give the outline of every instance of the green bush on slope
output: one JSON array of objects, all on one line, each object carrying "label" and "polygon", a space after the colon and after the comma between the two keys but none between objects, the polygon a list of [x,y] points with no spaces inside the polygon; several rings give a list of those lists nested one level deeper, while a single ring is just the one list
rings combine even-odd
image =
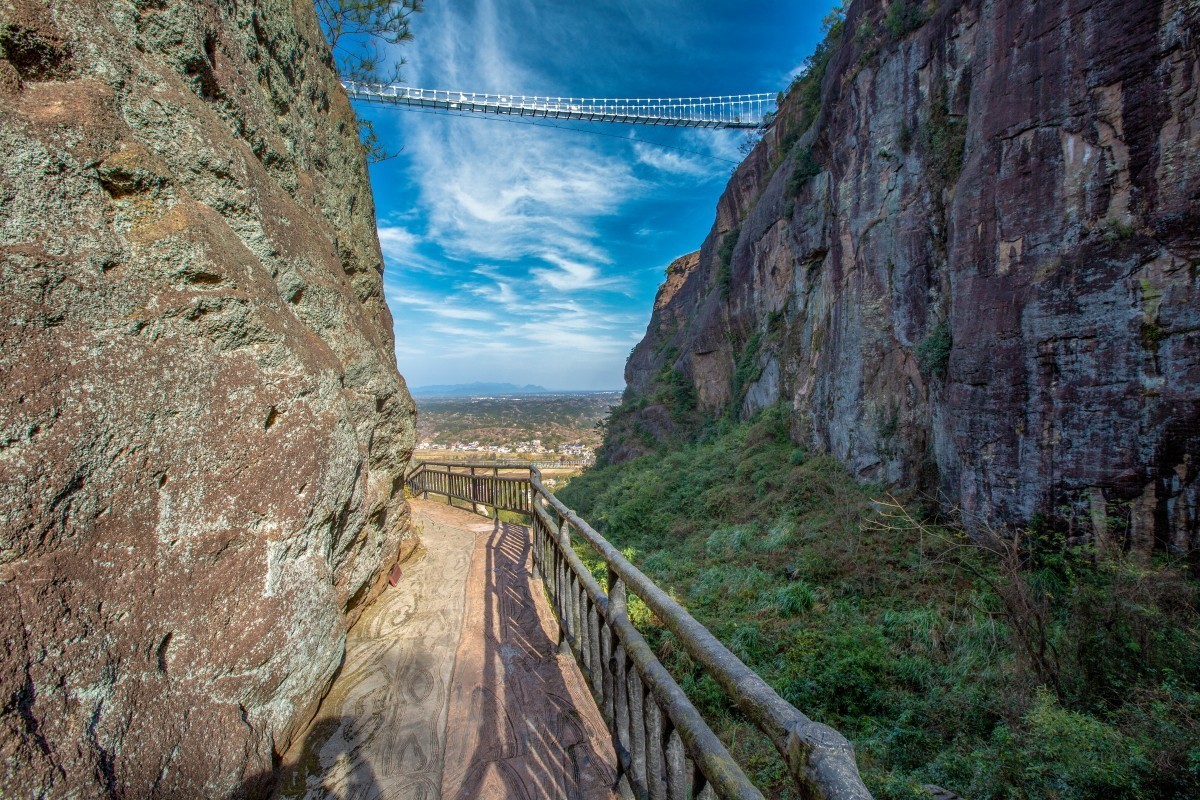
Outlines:
[{"label": "green bush on slope", "polygon": [[[881,525],[869,501],[879,490],[856,485],[833,459],[796,448],[789,439],[787,412],[771,408],[749,423],[716,422],[695,444],[587,472],[562,491],[562,499],[598,528],[799,709],[838,728],[855,742],[865,779],[878,798],[921,797],[921,783],[937,783],[971,798],[1186,798],[1200,793],[1200,659],[1195,584],[1170,570],[1063,548],[1052,536],[1042,535],[1020,551],[1021,573],[1009,574],[1001,561],[950,530],[923,525]],[[661,657],[747,770],[776,797],[793,797],[790,781],[765,740],[728,706],[721,692],[642,605],[634,603],[633,616]],[[1045,643],[1058,654],[1056,688],[1036,677],[1005,608],[1015,595],[1039,610]]]}]

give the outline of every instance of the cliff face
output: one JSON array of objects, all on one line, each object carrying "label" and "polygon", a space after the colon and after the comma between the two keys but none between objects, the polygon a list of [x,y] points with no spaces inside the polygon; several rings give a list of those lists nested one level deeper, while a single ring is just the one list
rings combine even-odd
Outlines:
[{"label": "cliff face", "polygon": [[679,431],[688,416],[662,402],[667,377],[686,377],[701,411],[747,413],[782,400],[793,408],[796,440],[837,455],[861,478],[937,489],[947,506],[960,508],[968,524],[1026,524],[1041,514],[1080,533],[1121,539],[1138,549],[1194,550],[1199,544],[1200,367],[1200,7],[1188,1],[1073,0],[1047,5],[1010,0],[939,2],[932,14],[917,16],[917,3],[855,1],[820,86],[820,114],[803,131],[803,92],[790,93],[772,130],[734,175],[717,208],[717,221],[700,252],[699,265],[655,312],[646,336],[627,363],[627,407],[612,424],[608,453],[619,460],[639,452],[639,440]]},{"label": "cliff face", "polygon": [[0,0],[0,383],[0,632],[7,651],[0,665],[2,796],[216,797],[255,789],[311,711],[342,660],[344,633],[410,539],[400,480],[412,447],[414,407],[396,367],[390,315],[384,303],[371,193],[353,114],[337,80],[309,0]]}]

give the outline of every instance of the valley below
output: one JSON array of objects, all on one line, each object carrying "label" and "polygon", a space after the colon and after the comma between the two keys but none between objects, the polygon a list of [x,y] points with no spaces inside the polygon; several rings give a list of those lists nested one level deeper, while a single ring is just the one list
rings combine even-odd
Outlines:
[{"label": "valley below", "polygon": [[418,411],[416,460],[518,460],[591,462],[603,437],[598,426],[620,401],[620,392],[564,392],[529,395],[416,397]]}]

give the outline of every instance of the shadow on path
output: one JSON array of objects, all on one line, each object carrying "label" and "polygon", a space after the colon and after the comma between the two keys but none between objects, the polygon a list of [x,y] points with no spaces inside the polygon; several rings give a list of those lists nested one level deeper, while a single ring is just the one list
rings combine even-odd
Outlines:
[{"label": "shadow on path", "polygon": [[533,578],[529,531],[524,526],[495,522],[490,533],[478,539],[467,584],[467,605],[450,694],[443,790],[444,800],[573,798],[614,798],[615,760],[606,728],[572,657],[557,654],[558,629],[538,581]]}]

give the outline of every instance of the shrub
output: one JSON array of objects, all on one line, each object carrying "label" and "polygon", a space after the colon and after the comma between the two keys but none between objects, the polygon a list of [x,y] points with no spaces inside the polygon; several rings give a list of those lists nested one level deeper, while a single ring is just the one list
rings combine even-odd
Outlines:
[{"label": "shrub", "polygon": [[920,27],[927,20],[920,0],[893,0],[884,19],[884,26],[893,40],[898,40]]},{"label": "shrub", "polygon": [[732,263],[733,253],[740,236],[740,226],[724,234],[717,251],[718,263],[718,273],[717,284],[720,290],[722,299],[728,299],[731,290],[732,274]]},{"label": "shrub", "polygon": [[820,166],[815,159],[810,148],[803,148],[796,154],[794,166],[786,187],[787,193],[791,198],[797,198],[810,179],[821,173]]},{"label": "shrub", "polygon": [[962,169],[966,137],[966,120],[952,116],[949,111],[948,91],[945,83],[939,83],[932,97],[927,118],[921,130],[926,160],[936,186],[943,188],[952,187],[957,181]]},{"label": "shrub", "polygon": [[907,122],[902,123],[897,135],[897,143],[902,153],[907,154],[911,149],[913,138],[913,134],[912,129]]},{"label": "shrub", "polygon": [[816,118],[819,113],[821,104],[821,88],[828,65],[840,45],[844,32],[844,11],[840,6],[830,11],[823,20],[825,36],[805,62],[803,69],[793,80],[788,89],[785,101],[794,97],[800,110],[799,119],[792,123],[798,131],[806,130]]},{"label": "shrub", "polygon": [[814,590],[807,582],[799,580],[778,588],[771,599],[771,603],[768,607],[785,616],[797,616],[812,607],[816,601],[816,594]]},{"label": "shrub", "polygon": [[732,417],[736,417],[739,413],[747,388],[761,376],[761,369],[758,364],[762,340],[761,334],[756,331],[749,337],[735,363],[734,371],[731,377],[731,394],[732,402],[729,410]]},{"label": "shrub", "polygon": [[917,359],[922,371],[927,375],[942,379],[946,377],[952,346],[952,335],[947,321],[940,321],[934,326],[926,337],[917,347],[916,352]]},{"label": "shrub", "polygon": [[978,770],[972,790],[988,798],[1017,789],[1019,797],[1052,797],[1061,800],[1087,800],[1098,797],[1115,798],[1135,798],[1145,796],[1139,789],[1149,762],[1145,749],[1113,727],[1090,715],[1062,708],[1051,693],[1039,689],[1030,711],[1023,717],[1019,732],[1002,725],[993,732],[990,750],[995,760],[990,770]]}]

